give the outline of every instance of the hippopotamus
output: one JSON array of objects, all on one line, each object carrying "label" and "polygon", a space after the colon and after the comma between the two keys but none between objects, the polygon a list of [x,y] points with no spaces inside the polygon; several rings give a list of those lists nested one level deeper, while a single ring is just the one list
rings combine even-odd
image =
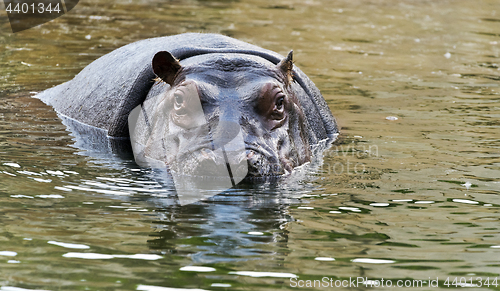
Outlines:
[{"label": "hippopotamus", "polygon": [[[164,166],[187,175],[216,175],[227,170],[231,177],[238,175],[258,178],[285,175],[292,172],[295,168],[311,161],[314,146],[325,140],[333,141],[339,133],[337,123],[320,92],[311,80],[293,64],[293,51],[286,56],[233,38],[217,34],[188,33],[142,40],[119,48],[99,58],[83,69],[74,79],[40,93],[37,98],[52,106],[59,115],[80,127],[87,127],[93,133],[99,132],[111,143],[118,141],[131,144],[137,164],[148,166]],[[103,142],[102,138],[89,137],[91,143]]]}]

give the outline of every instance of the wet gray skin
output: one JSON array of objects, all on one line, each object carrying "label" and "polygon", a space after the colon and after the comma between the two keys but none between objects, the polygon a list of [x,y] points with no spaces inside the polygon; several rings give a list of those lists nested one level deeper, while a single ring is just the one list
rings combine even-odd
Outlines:
[{"label": "wet gray skin", "polygon": [[[282,176],[292,172],[294,168],[310,161],[312,157],[311,148],[327,138],[331,142],[338,133],[336,122],[319,91],[307,77],[293,65],[292,51],[286,58],[275,53],[222,35],[206,34],[185,34],[169,37],[151,39],[127,45],[93,62],[72,80],[41,93],[38,98],[53,106],[60,115],[74,123],[86,125],[77,127],[87,136],[102,132],[114,145],[118,141],[128,143],[131,136],[137,164],[150,167],[167,167],[174,172],[197,176],[213,176],[222,175],[219,167],[227,166],[231,176],[262,177]],[[132,119],[128,116],[135,109],[140,108],[143,120]]]}]

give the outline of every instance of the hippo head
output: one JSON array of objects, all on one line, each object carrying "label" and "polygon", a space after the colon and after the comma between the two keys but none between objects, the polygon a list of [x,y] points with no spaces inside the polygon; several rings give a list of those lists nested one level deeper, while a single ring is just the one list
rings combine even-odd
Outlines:
[{"label": "hippo head", "polygon": [[148,164],[165,165],[174,172],[197,176],[215,176],[228,174],[248,178],[281,176],[291,172],[294,168],[310,161],[311,151],[307,134],[308,124],[293,88],[292,52],[277,65],[256,56],[243,54],[207,54],[190,57],[180,62],[168,52],[162,51],[155,55],[152,62],[153,70],[159,78],[154,86],[159,94],[146,100],[142,107],[131,114],[135,118],[142,116],[131,131],[131,135],[137,160]]}]

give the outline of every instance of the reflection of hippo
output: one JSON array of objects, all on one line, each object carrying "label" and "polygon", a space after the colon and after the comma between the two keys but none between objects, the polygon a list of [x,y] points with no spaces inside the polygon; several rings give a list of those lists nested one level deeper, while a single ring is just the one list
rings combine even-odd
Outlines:
[{"label": "reflection of hippo", "polygon": [[[153,157],[168,164],[172,157],[185,157],[180,165],[185,173],[196,173],[197,165],[207,160],[216,161],[215,148],[224,146],[240,132],[245,149],[244,156],[233,163],[246,162],[250,176],[267,176],[284,173],[311,160],[311,147],[321,140],[334,138],[338,132],[337,124],[320,92],[305,74],[292,64],[292,52],[285,58],[276,53],[225,36],[212,34],[183,34],[174,36],[143,40],[120,48],[98,59],[85,68],[72,80],[43,92],[38,97],[55,108],[57,112],[70,120],[92,126],[93,130],[104,131],[111,140],[129,138],[128,118],[133,109],[140,105],[146,120],[156,123],[155,129],[139,138]],[[205,118],[200,119],[191,106],[193,96],[198,98]],[[193,128],[202,126],[210,136],[212,143],[200,137]],[[157,99],[155,106],[146,106],[146,100]],[[163,135],[169,139],[167,147],[158,135]]]}]

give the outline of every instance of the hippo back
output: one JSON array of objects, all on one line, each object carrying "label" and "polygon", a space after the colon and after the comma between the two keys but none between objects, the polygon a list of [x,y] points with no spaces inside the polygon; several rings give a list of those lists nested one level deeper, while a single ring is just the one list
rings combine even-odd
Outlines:
[{"label": "hippo back", "polygon": [[[94,61],[80,72],[74,79],[40,93],[37,97],[46,103],[54,107],[58,113],[82,123],[104,130],[110,138],[125,138],[129,136],[127,121],[129,114],[133,109],[144,101],[154,83],[155,75],[152,69],[151,62],[155,54],[160,51],[168,51],[180,61],[199,55],[218,53],[231,54],[231,53],[246,54],[260,57],[275,64],[279,63],[284,57],[280,54],[222,35],[212,34],[186,33],[178,35],[148,39],[129,44],[109,53]],[[309,140],[314,144],[321,140],[334,137],[338,132],[337,124],[326,103],[316,86],[301,70],[294,66],[294,88],[305,113],[311,130]]]}]

